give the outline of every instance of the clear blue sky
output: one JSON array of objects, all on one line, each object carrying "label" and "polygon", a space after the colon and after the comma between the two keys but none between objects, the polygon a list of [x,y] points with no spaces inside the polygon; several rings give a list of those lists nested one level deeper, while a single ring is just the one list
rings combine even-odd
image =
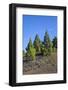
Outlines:
[{"label": "clear blue sky", "polygon": [[34,41],[35,37],[35,36],[37,33],[42,41],[44,40],[44,35],[46,31],[47,31],[49,35],[51,40],[56,36],[57,36],[57,16],[39,16],[29,15],[26,15],[22,16],[23,20],[22,18],[23,25],[22,26],[23,30],[22,28],[23,36],[22,35],[23,40],[22,40],[24,51],[25,49],[26,48],[30,38],[32,39],[32,43]]}]

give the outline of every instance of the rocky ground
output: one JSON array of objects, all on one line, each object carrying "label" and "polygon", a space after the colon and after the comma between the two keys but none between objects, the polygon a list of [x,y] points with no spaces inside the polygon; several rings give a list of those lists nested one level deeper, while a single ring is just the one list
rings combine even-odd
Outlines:
[{"label": "rocky ground", "polygon": [[47,74],[51,73],[49,74],[53,73],[57,73],[57,54],[55,53],[50,54],[52,55],[47,56],[43,56],[39,55],[41,56],[36,56],[36,60],[23,60],[23,74],[25,75],[38,74]]}]

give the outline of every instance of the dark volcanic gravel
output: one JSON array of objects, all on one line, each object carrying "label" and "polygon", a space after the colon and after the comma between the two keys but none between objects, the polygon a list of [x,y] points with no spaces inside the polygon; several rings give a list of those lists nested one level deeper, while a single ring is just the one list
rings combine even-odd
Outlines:
[{"label": "dark volcanic gravel", "polygon": [[53,53],[49,56],[36,56],[36,60],[23,60],[23,73],[24,75],[37,74],[47,74],[51,73],[49,74],[53,73],[57,73],[57,54],[55,53]]}]

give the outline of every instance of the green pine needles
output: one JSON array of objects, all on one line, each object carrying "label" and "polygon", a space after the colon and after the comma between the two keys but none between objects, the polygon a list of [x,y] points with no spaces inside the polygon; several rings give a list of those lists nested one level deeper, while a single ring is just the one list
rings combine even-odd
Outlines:
[{"label": "green pine needles", "polygon": [[41,41],[38,34],[36,34],[35,39],[33,43],[32,42],[31,38],[30,37],[29,42],[26,48],[26,53],[24,50],[23,53],[23,57],[26,56],[26,57],[30,57],[32,59],[30,60],[35,60],[35,59],[37,55],[41,55],[44,56],[42,55],[47,56],[51,54],[51,53],[57,51],[57,37],[54,37],[52,41],[50,39],[48,32],[45,32],[44,39],[45,40]]}]

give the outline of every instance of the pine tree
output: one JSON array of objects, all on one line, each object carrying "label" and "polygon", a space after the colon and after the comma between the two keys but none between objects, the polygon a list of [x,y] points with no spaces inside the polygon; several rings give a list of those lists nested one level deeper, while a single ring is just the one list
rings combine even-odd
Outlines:
[{"label": "pine tree", "polygon": [[44,44],[46,48],[49,48],[50,46],[50,39],[48,33],[49,32],[45,32],[44,39]]},{"label": "pine tree", "polygon": [[36,51],[32,43],[31,37],[30,39],[26,49],[27,51],[27,56],[31,58],[33,60],[35,60],[35,57]]},{"label": "pine tree", "polygon": [[37,53],[40,53],[41,51],[41,46],[40,48],[41,42],[41,41],[38,35],[39,34],[36,34],[35,39],[33,44],[35,48]]},{"label": "pine tree", "polygon": [[46,49],[44,43],[42,41],[41,48],[41,53],[42,55],[46,55]]},{"label": "pine tree", "polygon": [[53,47],[57,48],[57,37],[54,37],[53,42],[52,40],[53,46]]},{"label": "pine tree", "polygon": [[27,51],[32,47],[33,47],[31,38],[30,37],[29,42],[26,49]]},{"label": "pine tree", "polygon": [[45,32],[44,39],[44,44],[46,49],[46,53],[49,54],[51,54],[52,48],[52,43],[48,34],[48,32]]},{"label": "pine tree", "polygon": [[55,38],[52,40],[53,47],[53,51],[56,51],[57,49],[57,37],[53,37]]}]

